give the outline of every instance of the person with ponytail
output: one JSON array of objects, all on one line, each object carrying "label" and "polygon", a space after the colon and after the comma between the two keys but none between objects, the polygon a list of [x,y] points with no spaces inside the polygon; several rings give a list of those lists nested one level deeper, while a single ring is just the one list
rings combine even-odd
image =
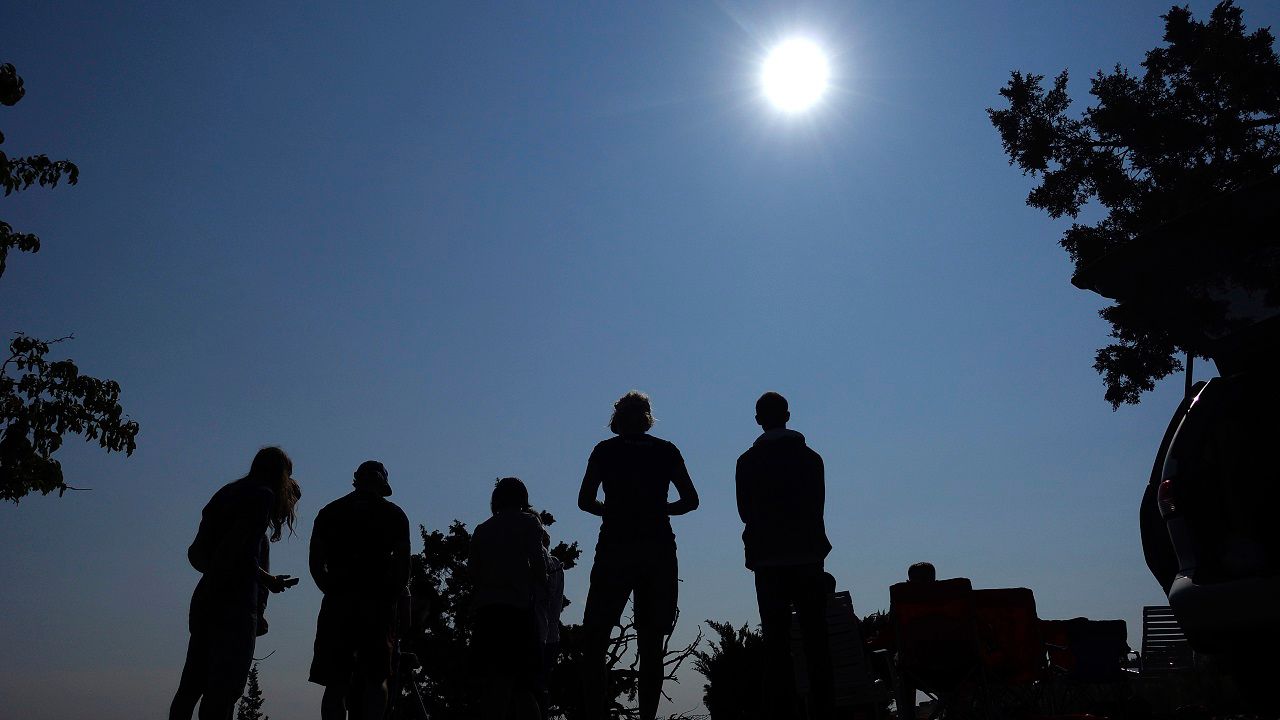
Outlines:
[{"label": "person with ponytail", "polygon": [[269,543],[280,540],[286,527],[292,536],[296,520],[295,507],[302,491],[292,476],[292,462],[280,447],[265,447],[254,456],[248,474],[220,488],[204,508],[196,537],[188,550],[188,560],[201,575],[192,598],[189,617],[190,641],[179,685],[170,709],[169,720],[190,720],[199,701],[199,720],[229,720],[247,679],[257,637],[268,630],[263,614],[268,593],[279,593],[299,582],[288,575],[272,575],[269,571]]}]

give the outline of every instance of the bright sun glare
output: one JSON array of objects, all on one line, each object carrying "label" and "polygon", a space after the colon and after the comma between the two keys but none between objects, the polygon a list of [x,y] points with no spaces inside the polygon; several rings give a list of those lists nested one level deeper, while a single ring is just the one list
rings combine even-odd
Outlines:
[{"label": "bright sun glare", "polygon": [[830,71],[826,55],[816,43],[802,38],[791,38],[774,47],[764,60],[761,77],[764,96],[779,110],[790,113],[797,113],[809,109],[823,96],[828,86]]}]

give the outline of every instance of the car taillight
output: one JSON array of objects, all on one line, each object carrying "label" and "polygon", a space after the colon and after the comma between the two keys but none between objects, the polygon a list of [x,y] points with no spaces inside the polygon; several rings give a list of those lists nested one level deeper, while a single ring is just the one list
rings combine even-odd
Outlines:
[{"label": "car taillight", "polygon": [[1173,479],[1168,477],[1162,481],[1158,486],[1157,499],[1158,506],[1163,517],[1167,518],[1177,513],[1178,507]]}]

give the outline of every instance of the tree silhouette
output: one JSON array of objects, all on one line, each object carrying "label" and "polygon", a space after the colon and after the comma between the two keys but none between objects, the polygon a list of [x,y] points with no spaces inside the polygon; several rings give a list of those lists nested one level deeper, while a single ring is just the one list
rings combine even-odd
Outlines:
[{"label": "tree silhouette", "polygon": [[264,700],[259,681],[259,664],[254,663],[249,672],[246,690],[239,703],[236,714],[236,720],[269,720],[269,716],[265,715],[262,711]]},{"label": "tree silhouette", "polygon": [[[428,530],[420,525],[424,551],[414,556],[410,584],[415,610],[413,630],[405,642],[422,664],[413,672],[415,681],[432,720],[469,720],[479,717],[477,684],[470,650],[473,585],[466,568],[471,536],[465,524],[455,520],[445,532]],[[580,625],[562,626],[560,652],[549,682],[549,716],[577,720],[583,717],[582,682],[584,634]],[[634,702],[638,675],[632,646],[635,636],[629,621],[618,629],[609,650],[608,695],[611,699],[609,716],[616,720],[638,718],[638,710],[623,705],[621,699]],[[582,553],[577,542],[567,543],[560,541],[550,550],[568,572],[576,567]],[[692,656],[701,638],[701,633],[693,644],[681,649],[668,649],[665,660],[667,680],[672,680],[684,660]],[[544,526],[553,525],[556,518],[545,510],[538,515]]]},{"label": "tree silhouette", "polygon": [[[1076,219],[1059,240],[1079,270],[1145,232],[1225,193],[1274,177],[1280,160],[1280,67],[1269,28],[1246,33],[1242,10],[1229,0],[1215,6],[1207,22],[1196,21],[1187,7],[1173,7],[1165,15],[1164,46],[1147,51],[1140,77],[1117,65],[1110,73],[1096,72],[1089,90],[1096,102],[1078,115],[1069,115],[1068,72],[1060,72],[1047,90],[1040,75],[1015,71],[1000,93],[1009,106],[987,110],[1012,164],[1040,181],[1027,195],[1027,204],[1045,211],[1051,217]],[[1165,320],[1121,301],[1102,310],[1115,342],[1097,351],[1095,369],[1105,378],[1105,398],[1115,406],[1134,403],[1160,379],[1182,368],[1179,352],[1203,356],[1206,349],[1169,332]],[[1273,262],[1268,268],[1243,268],[1268,290],[1275,289],[1280,266]],[[1078,221],[1083,209],[1099,206],[1107,212],[1092,224]]]},{"label": "tree silhouette", "polygon": [[[107,452],[122,451],[129,456],[136,447],[137,423],[127,419],[119,403],[120,386],[115,382],[82,375],[73,360],[49,360],[50,347],[73,336],[47,341],[16,333],[9,345],[10,355],[0,363],[0,499],[16,502],[34,490],[44,494],[57,490],[60,496],[71,487],[65,484],[60,464],[53,456],[66,434],[82,435],[87,441],[97,441]],[[51,161],[45,154],[11,158],[0,150],[0,183],[6,196],[34,186],[55,187],[63,180],[72,185],[77,184],[79,171],[75,164],[65,160]],[[35,234],[15,231],[9,223],[0,220],[0,277],[5,272],[9,250],[34,253],[40,250],[40,239]],[[26,95],[23,80],[10,63],[0,65],[0,105],[13,106]]]},{"label": "tree silhouette", "polygon": [[768,716],[763,689],[765,676],[765,652],[761,631],[751,629],[745,624],[736,630],[731,623],[706,620],[707,624],[716,635],[716,639],[709,640],[707,650],[695,652],[694,669],[705,678],[703,701],[712,720],[765,720]]}]

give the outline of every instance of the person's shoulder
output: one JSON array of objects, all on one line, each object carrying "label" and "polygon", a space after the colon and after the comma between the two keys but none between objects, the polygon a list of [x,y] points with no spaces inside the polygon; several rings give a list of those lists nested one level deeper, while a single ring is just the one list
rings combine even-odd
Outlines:
[{"label": "person's shoulder", "polygon": [[471,536],[473,540],[478,537],[487,534],[492,531],[498,518],[498,515],[493,515],[477,524],[471,532]]},{"label": "person's shoulder", "polygon": [[664,452],[670,453],[676,455],[680,455],[680,451],[676,444],[666,439],[654,435],[646,434],[645,437]]},{"label": "person's shoulder", "polygon": [[384,511],[390,516],[398,520],[403,520],[406,524],[408,521],[407,515],[399,505],[389,500],[383,498],[381,499],[384,509]]},{"label": "person's shoulder", "polygon": [[275,493],[270,487],[260,484],[251,484],[245,483],[239,490],[237,494],[240,500],[245,503],[250,504],[256,507],[261,506],[271,507],[275,501]]},{"label": "person's shoulder", "polygon": [[615,435],[598,442],[593,448],[592,454],[608,452],[615,448],[619,447],[623,441],[622,435]]},{"label": "person's shoulder", "polygon": [[339,516],[345,513],[352,502],[352,494],[348,493],[333,500],[322,507],[317,513],[317,518],[324,516],[326,517]]},{"label": "person's shoulder", "polygon": [[525,528],[528,528],[540,533],[542,529],[542,524],[539,518],[531,512],[519,512],[517,513],[511,513],[517,517],[513,522]]}]

